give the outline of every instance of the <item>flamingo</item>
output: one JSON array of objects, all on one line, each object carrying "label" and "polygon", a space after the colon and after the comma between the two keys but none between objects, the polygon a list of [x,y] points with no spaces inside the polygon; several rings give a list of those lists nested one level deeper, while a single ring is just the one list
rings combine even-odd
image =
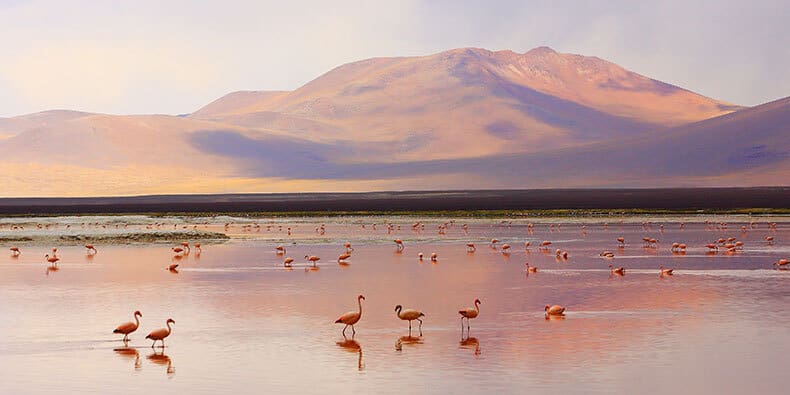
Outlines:
[{"label": "flamingo", "polygon": [[625,241],[624,237],[619,237],[615,240],[617,240],[619,244],[619,247],[625,247]]},{"label": "flamingo", "polygon": [[438,257],[437,253],[433,252],[435,253],[431,253],[430,259],[432,262],[436,262],[438,261]]},{"label": "flamingo", "polygon": [[294,260],[294,259],[290,257],[286,257],[283,262],[283,266],[287,268],[288,268],[292,267],[292,263]]},{"label": "flamingo", "polygon": [[525,249],[528,250],[530,246],[531,242],[530,244],[530,241],[526,241],[525,244]]},{"label": "flamingo", "polygon": [[191,252],[190,249],[190,244],[187,242],[185,241],[180,243],[180,244],[185,250],[186,254],[189,254]]},{"label": "flamingo", "polygon": [[461,315],[461,327],[463,332],[463,320],[467,318],[467,330],[469,330],[469,319],[475,319],[479,314],[479,306],[482,302],[478,299],[475,299],[474,303],[474,307],[468,307],[462,310],[459,310],[459,314]]},{"label": "flamingo", "polygon": [[345,249],[346,247],[346,252],[349,253],[353,251],[354,249],[352,247],[350,242],[345,242],[344,245]]},{"label": "flamingo", "polygon": [[180,255],[184,252],[183,248],[179,247],[173,247],[172,250],[176,255]]},{"label": "flamingo", "polygon": [[418,259],[419,261],[423,261],[424,255],[422,252],[419,252],[418,255]]},{"label": "flamingo", "polygon": [[614,258],[615,254],[613,252],[609,251],[604,251],[600,253],[599,256],[606,258]]},{"label": "flamingo", "polygon": [[404,248],[403,241],[400,239],[394,239],[394,243],[396,244],[396,247],[398,251],[402,251]]},{"label": "flamingo", "polygon": [[553,306],[546,305],[544,309],[545,312],[547,316],[563,316],[566,309],[566,308],[560,305],[551,305]]},{"label": "flamingo", "polygon": [[93,244],[87,244],[84,246],[87,250],[87,253],[90,255],[95,254],[98,252]]},{"label": "flamingo", "polygon": [[17,256],[21,254],[21,252],[19,248],[15,246],[14,247],[10,247],[9,249],[12,253],[12,256]]},{"label": "flamingo", "polygon": [[316,266],[316,262],[320,260],[320,258],[316,256],[312,255],[305,255],[305,259],[311,262],[314,268]]},{"label": "flamingo", "polygon": [[509,244],[505,243],[506,244],[503,244],[501,248],[502,248],[502,253],[505,254],[509,254],[511,246]]},{"label": "flamingo", "polygon": [[177,267],[178,269],[179,264],[173,263],[174,264],[170,264],[166,269],[174,273],[178,273]]},{"label": "flamingo", "polygon": [[166,322],[167,328],[161,328],[153,331],[149,333],[145,338],[153,340],[152,347],[153,349],[157,340],[162,342],[162,348],[165,347],[164,343],[164,339],[170,335],[172,331],[171,324],[175,324],[175,321],[170,317]]},{"label": "flamingo", "polygon": [[525,262],[526,270],[529,273],[536,273],[538,270],[538,268],[533,266],[529,266],[531,265],[527,262],[526,264]]},{"label": "flamingo", "polygon": [[46,253],[45,258],[51,265],[56,266],[58,261],[61,260],[56,256],[54,256],[50,257],[48,253],[47,255]]},{"label": "flamingo", "polygon": [[127,322],[120,325],[112,332],[117,333],[125,334],[122,341],[126,342],[129,340],[128,335],[134,332],[138,329],[139,325],[139,318],[137,317],[142,317],[142,313],[138,310],[133,313],[134,318],[135,322]]},{"label": "flamingo", "polygon": [[492,248],[496,248],[496,244],[500,241],[498,239],[494,238],[490,241],[490,245]]},{"label": "flamingo", "polygon": [[610,268],[610,272],[614,274],[616,274],[622,276],[625,274],[625,269],[622,267],[614,268],[613,265],[609,264],[608,267]]},{"label": "flamingo", "polygon": [[275,249],[277,255],[282,255],[286,253],[286,249],[282,245],[278,245]]},{"label": "flamingo", "polygon": [[194,243],[194,248],[196,249],[196,253],[198,254],[202,253],[201,243],[196,243],[198,242]]},{"label": "flamingo", "polygon": [[766,235],[765,240],[768,245],[772,245],[774,240],[774,237],[772,236],[767,236]]},{"label": "flamingo", "polygon": [[662,266],[660,266],[660,276],[672,276],[673,274],[674,269],[664,269],[664,267]]},{"label": "flamingo", "polygon": [[540,245],[541,248],[545,249],[549,248],[547,247],[553,243],[550,241],[542,241]]},{"label": "flamingo", "polygon": [[709,250],[710,252],[714,251],[718,251],[718,247],[717,245],[712,243],[710,243],[706,244],[706,246]]},{"label": "flamingo", "polygon": [[348,312],[340,316],[335,322],[345,324],[344,328],[342,333],[345,338],[345,332],[348,326],[352,326],[352,338],[355,333],[354,325],[360,321],[362,313],[361,301],[366,299],[363,295],[358,295],[358,302],[359,310],[355,312],[355,311]]},{"label": "flamingo", "polygon": [[425,316],[422,312],[416,310],[410,309],[405,309],[404,311],[401,305],[396,305],[395,310],[398,317],[402,320],[407,320],[409,323],[409,333],[411,333],[411,327],[412,329],[411,322],[418,319],[419,323],[420,336],[422,336],[421,326],[422,326],[423,321],[419,318]]},{"label": "flamingo", "polygon": [[790,261],[787,259],[781,259],[776,262],[775,262],[772,264],[778,267],[783,267],[788,266],[789,263],[790,265]]},{"label": "flamingo", "polygon": [[476,250],[475,244],[470,242],[466,244],[467,248],[467,252],[475,252]]},{"label": "flamingo", "polygon": [[338,263],[341,264],[346,264],[348,263],[344,261],[352,256],[348,253],[344,253],[338,256]]}]

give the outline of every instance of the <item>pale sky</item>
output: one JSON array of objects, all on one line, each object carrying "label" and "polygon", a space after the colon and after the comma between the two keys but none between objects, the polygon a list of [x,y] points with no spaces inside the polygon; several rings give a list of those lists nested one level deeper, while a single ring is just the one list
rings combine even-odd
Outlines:
[{"label": "pale sky", "polygon": [[370,57],[424,55],[460,47],[480,47],[492,50],[510,49],[520,53],[544,44],[558,51],[596,56],[618,63],[627,69],[718,99],[744,105],[755,105],[790,95],[790,4],[787,0],[631,1],[526,1],[300,1],[188,1],[174,0],[100,1],[0,0],[0,117],[60,108],[109,113],[188,113],[233,90],[292,90],[341,64]]}]

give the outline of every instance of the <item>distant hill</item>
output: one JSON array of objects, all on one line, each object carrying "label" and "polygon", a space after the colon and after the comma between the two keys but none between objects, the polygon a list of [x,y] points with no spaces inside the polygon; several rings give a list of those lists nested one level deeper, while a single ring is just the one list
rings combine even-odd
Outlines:
[{"label": "distant hill", "polygon": [[0,119],[0,196],[79,196],[184,193],[331,191],[474,188],[788,185],[788,99],[746,109],[636,74],[599,58],[559,53],[543,46],[524,53],[466,48],[420,57],[377,58],[341,65],[294,91],[244,91],[229,94],[186,116],[94,114],[60,110]]}]

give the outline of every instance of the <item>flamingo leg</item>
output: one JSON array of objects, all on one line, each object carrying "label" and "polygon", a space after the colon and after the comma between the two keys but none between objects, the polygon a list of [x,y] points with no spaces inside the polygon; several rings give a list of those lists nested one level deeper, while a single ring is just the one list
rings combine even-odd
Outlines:
[{"label": "flamingo leg", "polygon": [[343,330],[342,333],[345,338],[345,332],[348,326],[349,325],[345,325]]},{"label": "flamingo leg", "polygon": [[422,331],[421,329],[423,321],[421,319],[417,318],[417,319],[419,322],[419,326],[420,336],[422,336]]},{"label": "flamingo leg", "polygon": [[352,338],[353,336],[354,334],[355,336],[355,330],[354,325],[351,325],[352,329]]}]

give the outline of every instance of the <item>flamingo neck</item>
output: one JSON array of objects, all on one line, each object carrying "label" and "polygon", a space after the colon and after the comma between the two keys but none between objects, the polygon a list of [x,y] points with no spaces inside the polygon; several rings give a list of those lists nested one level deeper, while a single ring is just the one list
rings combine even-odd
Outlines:
[{"label": "flamingo neck", "polygon": [[166,323],[168,331],[168,335],[170,334],[172,330],[171,326],[171,322],[167,321],[169,322]]},{"label": "flamingo neck", "polygon": [[475,308],[478,313],[479,313],[479,304],[481,303],[477,302],[475,304]]},{"label": "flamingo neck", "polygon": [[359,313],[360,317],[362,313],[362,309],[361,300],[362,299],[358,298]]},{"label": "flamingo neck", "polygon": [[137,314],[134,315],[136,325],[135,326],[136,328],[139,327],[139,318]]}]

